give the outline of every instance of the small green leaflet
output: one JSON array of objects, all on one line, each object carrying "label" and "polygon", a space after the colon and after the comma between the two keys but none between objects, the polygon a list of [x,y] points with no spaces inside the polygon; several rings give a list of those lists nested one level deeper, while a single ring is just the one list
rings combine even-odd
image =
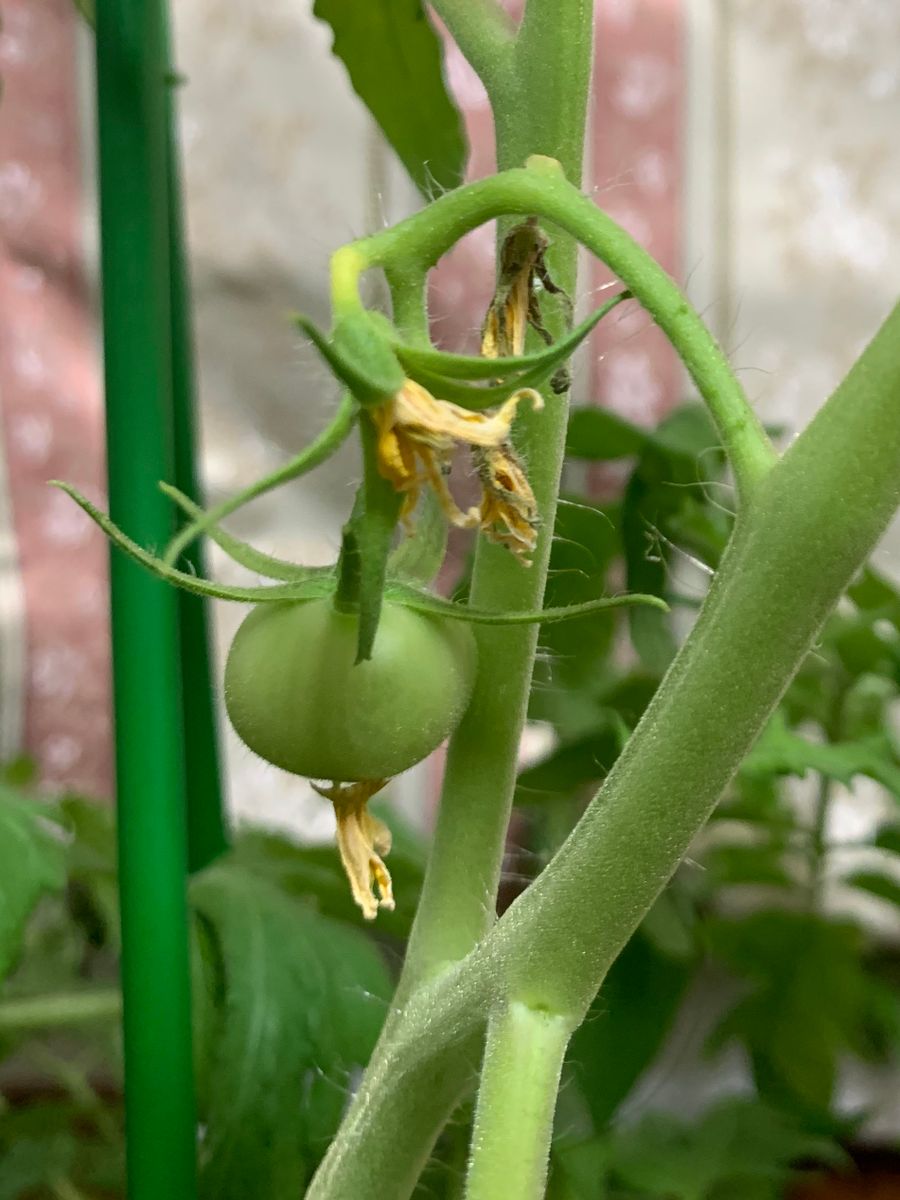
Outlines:
[{"label": "small green leaflet", "polygon": [[647,1195],[675,1200],[711,1200],[715,1197],[752,1197],[756,1200],[781,1200],[800,1160],[810,1160],[825,1164],[844,1163],[844,1154],[831,1140],[808,1133],[796,1119],[754,1100],[736,1099],[723,1102],[707,1112],[697,1124],[687,1125],[667,1114],[649,1114],[637,1125],[617,1130],[610,1138],[608,1165],[613,1177]]},{"label": "small green leaflet", "polygon": [[750,775],[792,775],[803,776],[809,771],[814,771],[850,787],[856,775],[865,775],[877,781],[900,800],[900,764],[887,733],[851,741],[824,743],[813,742],[788,728],[783,712],[778,711],[770,722],[742,766],[741,772]]},{"label": "small green leaflet", "polygon": [[[189,592],[221,599],[253,603],[316,598],[330,593],[333,589],[333,574],[329,569],[313,568],[298,568],[293,582],[263,587],[234,587],[203,579],[170,567],[135,543],[95,506],[68,484],[58,481],[50,481],[68,494],[103,531],[116,546],[154,575]],[[240,546],[235,539],[228,539],[232,544]]]},{"label": "small green leaflet", "polygon": [[814,1115],[829,1112],[838,1059],[846,1050],[865,1058],[876,1057],[895,1017],[883,1006],[884,985],[872,976],[863,959],[863,937],[857,926],[804,913],[770,909],[736,920],[722,919],[707,926],[710,946],[716,958],[750,989],[725,1017],[711,1040],[712,1049],[736,1039],[750,1054],[758,1090],[773,1100]]},{"label": "small green leaflet", "polygon": [[441,45],[420,0],[315,0],[313,14],[330,25],[334,34],[333,53],[344,63],[356,93],[366,105],[426,200],[441,192],[455,187],[461,182],[467,153],[460,116],[448,94],[443,75]]},{"label": "small green leaflet", "polygon": [[201,1195],[218,1200],[245,1200],[250,1196],[299,1196],[335,1128],[344,1105],[351,1072],[367,1061],[383,1020],[390,990],[388,975],[375,946],[359,931],[319,916],[310,906],[290,898],[270,883],[223,860],[194,878],[190,892],[192,905],[209,930],[217,962],[221,998],[217,1029],[208,1041],[212,1056],[206,1067],[205,1137],[201,1149]]},{"label": "small green leaflet", "polygon": [[6,977],[15,963],[19,953],[25,926],[34,908],[44,893],[62,889],[66,880],[66,849],[61,830],[54,832],[53,825],[63,823],[57,809],[51,804],[33,800],[4,785],[0,789],[0,980]]}]

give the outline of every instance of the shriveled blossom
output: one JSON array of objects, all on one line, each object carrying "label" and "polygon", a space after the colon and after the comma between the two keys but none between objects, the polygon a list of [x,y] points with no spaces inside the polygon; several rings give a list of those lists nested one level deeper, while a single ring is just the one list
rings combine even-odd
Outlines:
[{"label": "shriveled blossom", "polygon": [[[514,456],[509,440],[511,426],[520,400],[529,398],[537,410],[544,404],[538,392],[526,388],[514,393],[494,412],[474,412],[438,398],[410,378],[388,403],[372,410],[378,436],[377,449],[379,470],[405,498],[401,516],[407,523],[423,486],[431,485],[449,522],[461,528],[479,527],[489,539],[510,547],[524,563],[535,546],[537,524],[536,504],[526,477]],[[482,503],[464,512],[457,505],[447,483],[454,450],[459,444],[472,450],[482,487]],[[511,528],[522,532],[527,526],[531,536],[510,539]],[[511,462],[509,470],[502,470],[503,462]]]},{"label": "shriveled blossom", "polygon": [[328,787],[313,783],[313,789],[333,803],[337,822],[337,842],[342,863],[349,881],[353,898],[367,920],[375,919],[380,907],[392,911],[395,907],[391,877],[383,859],[391,850],[392,836],[387,825],[368,811],[368,800],[385,786],[388,780],[366,780],[354,783],[338,784]]}]

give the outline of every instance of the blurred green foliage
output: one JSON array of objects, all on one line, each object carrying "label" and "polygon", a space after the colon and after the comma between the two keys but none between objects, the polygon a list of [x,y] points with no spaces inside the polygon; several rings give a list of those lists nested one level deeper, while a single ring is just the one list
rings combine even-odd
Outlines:
[{"label": "blurred green foliage", "polygon": [[[776,1200],[799,1170],[841,1165],[844,1141],[867,1115],[838,1111],[837,1082],[844,1061],[896,1062],[900,1033],[896,949],[852,898],[862,896],[885,918],[900,908],[900,756],[892,722],[900,689],[900,593],[870,567],[856,580],[725,795],[707,830],[610,972],[567,1056],[549,1193],[553,1200]],[[422,878],[425,848],[391,816],[397,910],[363,929],[332,846],[303,846],[267,830],[243,830],[230,853],[191,880],[196,1061],[201,1114],[202,1193],[212,1199],[297,1197],[325,1149],[384,1019]],[[624,746],[691,623],[730,533],[729,489],[710,423],[701,410],[688,406],[648,433],[600,411],[574,413],[569,434],[570,462],[617,461],[617,482],[604,502],[565,492],[553,545],[547,604],[567,604],[628,588],[665,596],[672,610],[606,613],[544,629],[529,716],[552,729],[551,749],[519,773],[512,892],[527,886],[566,836]],[[118,932],[114,827],[109,811],[81,797],[37,798],[26,763],[9,764],[0,782],[0,1038],[4,1060],[0,1125],[0,1200],[121,1196],[123,1128],[116,995]],[[679,1071],[672,1035],[700,995],[713,1012],[706,1053],[737,1045],[748,1068],[742,1092],[698,1113],[654,1111],[645,1085],[663,1070]],[[471,1115],[465,1107],[442,1135],[416,1194],[423,1198],[460,1197]],[[837,794],[864,781],[885,814],[849,853],[831,842],[829,818]],[[47,1025],[20,1019],[29,1002],[58,998],[56,1016]],[[107,1012],[65,1016],[71,1000],[107,994]]]}]

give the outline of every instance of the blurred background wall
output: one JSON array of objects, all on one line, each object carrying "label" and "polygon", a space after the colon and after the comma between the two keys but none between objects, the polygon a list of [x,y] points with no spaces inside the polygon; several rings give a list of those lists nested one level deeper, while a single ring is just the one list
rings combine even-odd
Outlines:
[{"label": "blurred background wall", "polygon": [[[586,188],[681,279],[728,349],[763,417],[790,431],[803,423],[841,376],[893,300],[900,271],[900,174],[896,170],[896,117],[900,95],[900,9],[894,0],[597,0],[597,48]],[[94,528],[45,480],[58,475],[103,500],[102,417],[96,320],[96,233],[93,193],[91,38],[67,0],[4,0],[0,53],[5,88],[0,121],[0,756],[26,751],[38,760],[44,782],[108,797],[112,792],[104,544]],[[173,5],[198,349],[208,499],[219,500],[292,454],[326,421],[336,393],[317,360],[293,333],[288,315],[297,308],[327,320],[327,256],[338,245],[412,209],[417,196],[353,93],[308,0],[195,0]],[[650,424],[686,394],[681,372],[656,331],[634,316],[605,328],[576,371],[576,402],[607,405],[638,422]],[[262,548],[308,562],[333,560],[358,469],[350,447],[315,475],[242,512],[233,527]],[[326,837],[331,810],[311,798],[305,785],[256,760],[227,733],[229,789],[233,811]],[[437,271],[433,293],[435,331],[448,344],[472,342],[491,286],[491,231],[479,231]],[[490,118],[481,86],[452,46],[446,68],[472,137],[472,174],[490,169]],[[428,766],[397,783],[406,805],[434,791]],[[216,616],[220,650],[242,615],[235,606],[219,605]],[[609,281],[602,269],[586,263],[578,302]],[[213,554],[214,571],[235,580],[238,570]],[[898,559],[889,545],[879,557],[889,571]]]}]

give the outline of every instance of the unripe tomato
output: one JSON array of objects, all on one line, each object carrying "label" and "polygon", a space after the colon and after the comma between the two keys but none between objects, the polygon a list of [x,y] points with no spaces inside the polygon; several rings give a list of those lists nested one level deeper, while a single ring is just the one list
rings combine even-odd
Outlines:
[{"label": "unripe tomato", "polygon": [[297,603],[260,603],[242,623],[232,644],[225,669],[225,703],[231,722],[244,743],[268,762],[300,776],[345,782],[391,778],[423,759],[453,731],[468,704],[474,680],[476,652],[472,631],[465,622],[425,615],[389,602],[384,603],[371,659],[355,666],[358,621],[354,615],[337,611],[329,598]]}]

